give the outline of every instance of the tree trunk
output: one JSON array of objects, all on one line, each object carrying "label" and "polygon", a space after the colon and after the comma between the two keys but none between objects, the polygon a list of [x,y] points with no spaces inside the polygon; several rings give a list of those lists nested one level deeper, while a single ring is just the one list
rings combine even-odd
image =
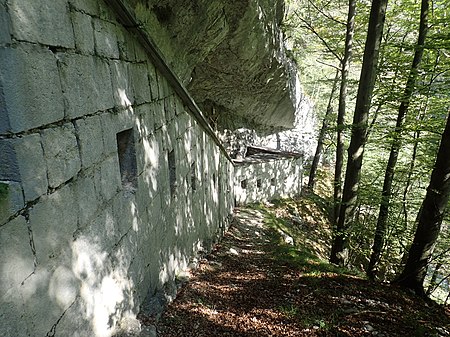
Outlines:
[{"label": "tree trunk", "polygon": [[434,168],[431,177],[418,219],[418,223],[413,242],[409,251],[407,262],[401,274],[395,282],[404,287],[413,290],[419,295],[426,296],[423,286],[424,279],[426,275],[428,262],[433,250],[440,231],[442,221],[449,197],[450,191],[450,114],[447,121],[442,137]]},{"label": "tree trunk", "polygon": [[341,184],[342,178],[342,169],[344,157],[344,125],[346,106],[348,76],[352,53],[353,40],[356,10],[356,0],[349,0],[349,5],[347,22],[346,37],[344,55],[342,62],[339,101],[337,121],[337,133],[336,156],[334,182],[334,213],[333,215],[334,225],[338,224],[337,223],[342,195],[342,188]]},{"label": "tree trunk", "polygon": [[387,4],[387,0],[373,0],[371,10],[360,78],[352,127],[352,135],[348,153],[347,167],[346,172],[341,206],[330,257],[330,262],[346,266],[348,258],[348,243],[349,237],[348,229],[352,220],[355,211],[358,187],[363,156],[364,148],[367,137],[367,132],[368,116],[376,77],[378,60]]},{"label": "tree trunk", "polygon": [[438,262],[439,263],[436,263],[430,282],[430,283],[427,289],[426,294],[428,296],[430,296],[436,288],[437,282],[437,278],[439,274],[439,270],[442,266],[442,263]]},{"label": "tree trunk", "polygon": [[308,183],[308,187],[313,191],[315,183],[315,178],[318,165],[323,149],[324,141],[327,130],[328,131],[330,115],[331,115],[333,109],[332,106],[332,102],[336,89],[339,76],[339,72],[337,71],[332,87],[325,115],[323,121],[322,127],[319,133],[319,135],[316,150],[311,166]]},{"label": "tree trunk", "polygon": [[389,205],[392,192],[392,186],[395,168],[402,143],[402,136],[403,126],[409,107],[411,98],[415,87],[418,74],[418,68],[423,55],[425,40],[428,28],[427,24],[428,20],[429,0],[422,0],[418,40],[413,60],[406,85],[399,109],[388,162],[385,172],[380,208],[370,260],[367,270],[367,274],[370,279],[374,279],[376,267],[379,262],[385,239],[389,210]]}]

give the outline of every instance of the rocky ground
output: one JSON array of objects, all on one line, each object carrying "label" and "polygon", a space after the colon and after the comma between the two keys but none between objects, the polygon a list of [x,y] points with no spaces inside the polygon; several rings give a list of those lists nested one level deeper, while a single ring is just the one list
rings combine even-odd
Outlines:
[{"label": "rocky ground", "polygon": [[450,336],[450,308],[422,300],[395,287],[372,282],[326,263],[327,245],[330,231],[317,225],[319,213],[308,209],[309,205],[303,205],[302,216],[286,215],[286,207],[281,208],[270,205],[265,207],[244,208],[237,210],[235,220],[221,243],[216,246],[212,253],[200,261],[199,266],[192,274],[190,280],[181,289],[178,296],[158,320],[141,314],[140,320],[143,325],[155,327],[158,336],[306,336]]}]

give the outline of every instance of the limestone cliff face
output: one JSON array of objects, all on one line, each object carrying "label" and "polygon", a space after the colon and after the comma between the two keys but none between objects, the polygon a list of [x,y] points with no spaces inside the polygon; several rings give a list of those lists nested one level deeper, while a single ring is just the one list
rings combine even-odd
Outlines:
[{"label": "limestone cliff face", "polygon": [[280,25],[284,16],[284,0],[127,0],[135,10],[138,17],[157,44],[174,70],[187,87],[191,94],[207,116],[219,128],[235,129],[241,127],[251,128],[266,132],[293,127],[296,106],[295,91],[295,74],[291,63],[285,56]]}]

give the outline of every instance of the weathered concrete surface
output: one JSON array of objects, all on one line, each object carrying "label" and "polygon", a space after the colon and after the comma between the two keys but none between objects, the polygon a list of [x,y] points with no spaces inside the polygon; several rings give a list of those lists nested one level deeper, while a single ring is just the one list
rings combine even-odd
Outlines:
[{"label": "weathered concrete surface", "polygon": [[223,0],[173,0],[155,1],[129,0],[147,29],[167,58],[180,78],[184,81],[192,95],[205,113],[220,128],[238,128],[244,126],[267,132],[293,127],[296,109],[295,78],[291,62],[285,56],[280,27],[284,14],[284,1],[254,0],[229,1]]}]

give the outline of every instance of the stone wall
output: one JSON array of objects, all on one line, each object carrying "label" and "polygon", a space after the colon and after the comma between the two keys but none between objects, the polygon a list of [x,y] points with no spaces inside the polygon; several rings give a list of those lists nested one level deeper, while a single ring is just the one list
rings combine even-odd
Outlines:
[{"label": "stone wall", "polygon": [[279,198],[292,197],[300,194],[303,170],[303,157],[298,157],[294,158],[263,159],[255,160],[248,159],[236,162],[235,173],[235,193],[236,203],[240,205]]},{"label": "stone wall", "polygon": [[111,336],[123,318],[136,315],[145,300],[176,278],[178,272],[187,266],[190,258],[200,249],[207,249],[224,229],[233,206],[233,165],[189,113],[168,82],[149,60],[143,48],[117,20],[113,11],[100,0],[0,0],[0,154],[0,330],[2,336]]}]

